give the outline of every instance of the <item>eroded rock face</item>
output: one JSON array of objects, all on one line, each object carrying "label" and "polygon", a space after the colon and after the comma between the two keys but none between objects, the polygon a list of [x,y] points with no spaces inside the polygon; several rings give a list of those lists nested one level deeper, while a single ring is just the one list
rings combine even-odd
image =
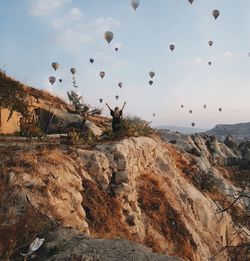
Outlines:
[{"label": "eroded rock face", "polygon": [[[231,183],[221,172],[223,164],[228,165],[228,158],[237,158],[233,151],[213,138],[196,136],[184,137],[179,136],[173,137],[177,141],[175,145],[163,142],[162,140],[143,137],[128,139],[108,144],[99,145],[93,150],[74,149],[66,151],[62,149],[24,152],[17,151],[15,156],[17,161],[14,166],[9,168],[10,189],[14,191],[19,190],[31,206],[62,226],[76,228],[83,233],[100,237],[109,238],[120,237],[147,245],[157,252],[163,252],[172,256],[179,256],[187,260],[208,260],[216,250],[229,242],[229,235],[234,232],[231,216],[227,213],[222,221],[218,222],[219,216],[215,216],[216,209],[209,186],[214,186],[216,193],[225,194],[227,190],[235,188]],[[217,260],[227,260],[227,256],[221,256]],[[15,204],[16,212],[20,211],[19,206]]]},{"label": "eroded rock face", "polygon": [[230,149],[239,157],[241,156],[240,150],[239,150],[237,142],[233,139],[233,137],[229,135],[229,137],[228,135],[224,141],[224,144]]},{"label": "eroded rock face", "polygon": [[[218,141],[215,136],[210,136],[203,134],[187,135],[162,131],[160,132],[161,138],[165,141],[169,142],[175,137],[176,142],[176,146],[180,151],[184,151],[197,157],[201,157],[209,161],[213,165],[220,165],[224,166],[226,165],[230,165],[237,162],[241,155],[240,154],[238,147],[234,147],[234,142],[233,145],[228,141],[229,148],[227,145],[219,142]],[[229,146],[233,147],[233,149]]]}]

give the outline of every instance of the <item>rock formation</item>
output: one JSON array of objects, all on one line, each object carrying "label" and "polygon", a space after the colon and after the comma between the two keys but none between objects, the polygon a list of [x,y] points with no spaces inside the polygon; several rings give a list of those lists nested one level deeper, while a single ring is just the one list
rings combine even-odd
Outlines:
[{"label": "rock formation", "polygon": [[[4,205],[1,209],[0,232],[14,230],[19,236],[16,241],[22,239],[26,244],[30,234],[41,233],[45,227],[57,226],[72,227],[89,236],[109,239],[120,238],[143,244],[158,252],[188,260],[207,260],[220,248],[229,243],[230,237],[234,231],[232,216],[228,213],[224,214],[223,219],[215,214],[217,207],[214,201],[221,198],[229,193],[239,189],[232,177],[231,166],[238,163],[242,160],[237,151],[231,149],[214,138],[203,135],[184,136],[180,134],[166,133],[161,133],[162,139],[157,137],[151,138],[143,137],[131,138],[115,142],[110,142],[97,145],[90,150],[74,147],[68,150],[61,146],[51,147],[41,146],[35,143],[25,147],[21,141],[8,145],[8,152],[2,142],[0,148],[2,169],[2,190],[5,194],[3,199]],[[15,240],[6,234],[5,241],[1,243],[2,251],[9,244]],[[229,260],[226,252],[222,252],[215,260]],[[167,141],[176,140],[174,145]],[[241,235],[234,242],[241,241]]]}]

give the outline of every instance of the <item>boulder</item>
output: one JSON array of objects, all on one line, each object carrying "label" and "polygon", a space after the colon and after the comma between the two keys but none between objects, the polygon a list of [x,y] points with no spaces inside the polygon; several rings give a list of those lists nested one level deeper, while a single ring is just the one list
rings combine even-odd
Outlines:
[{"label": "boulder", "polygon": [[128,183],[129,181],[128,175],[127,171],[120,171],[116,173],[115,174],[115,184],[118,185],[122,183]]}]

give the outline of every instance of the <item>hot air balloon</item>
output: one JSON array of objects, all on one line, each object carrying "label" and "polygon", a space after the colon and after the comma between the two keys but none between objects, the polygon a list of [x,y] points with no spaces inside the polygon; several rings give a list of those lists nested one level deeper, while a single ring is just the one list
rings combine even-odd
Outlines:
[{"label": "hot air balloon", "polygon": [[116,47],[115,50],[116,52],[120,49]]},{"label": "hot air balloon", "polygon": [[59,82],[62,83],[62,79],[59,79]]},{"label": "hot air balloon", "polygon": [[119,98],[119,96],[117,95],[115,97],[117,101]]},{"label": "hot air balloon", "polygon": [[175,45],[171,44],[169,47],[172,52],[174,51],[175,47]]},{"label": "hot air balloon", "polygon": [[155,113],[152,114],[154,118],[156,115]]},{"label": "hot air balloon", "polygon": [[184,105],[181,105],[181,108],[184,108]]},{"label": "hot air balloon", "polygon": [[118,85],[121,89],[123,85],[123,83],[121,82],[119,82]]},{"label": "hot air balloon", "polygon": [[210,40],[208,43],[210,47],[213,45],[213,41]]},{"label": "hot air balloon", "polygon": [[191,115],[193,111],[191,110],[189,110],[189,112]]},{"label": "hot air balloon", "polygon": [[213,10],[212,14],[215,19],[217,19],[218,18],[220,14],[219,10],[215,9],[216,10]]},{"label": "hot air balloon", "polygon": [[138,0],[131,0],[131,4],[134,10],[135,11],[138,7],[140,3],[140,1]]},{"label": "hot air balloon", "polygon": [[105,76],[105,72],[103,71],[102,70],[99,74],[99,76],[103,79]]},{"label": "hot air balloon", "polygon": [[195,1],[193,0],[188,0],[191,5],[193,5],[191,4]]},{"label": "hot air balloon", "polygon": [[153,83],[152,79],[151,81],[150,79],[149,84],[152,85]]},{"label": "hot air balloon", "polygon": [[53,61],[52,66],[55,71],[59,68],[59,63],[55,62],[54,63]]},{"label": "hot air balloon", "polygon": [[195,127],[195,123],[193,123],[195,122],[191,123],[192,127]]},{"label": "hot air balloon", "polygon": [[205,105],[204,103],[203,108],[206,109],[207,107],[206,103]]},{"label": "hot air balloon", "polygon": [[72,74],[73,75],[77,74],[76,73],[76,68],[71,68],[70,71]]},{"label": "hot air balloon", "polygon": [[155,72],[151,71],[150,70],[149,75],[152,79],[155,75]]},{"label": "hot air balloon", "polygon": [[104,33],[104,37],[108,44],[113,40],[114,36],[113,32],[109,31],[107,31]]},{"label": "hot air balloon", "polygon": [[208,65],[211,66],[212,62],[208,62]]},{"label": "hot air balloon", "polygon": [[91,64],[94,63],[94,59],[93,58],[89,58],[91,59],[89,60]]},{"label": "hot air balloon", "polygon": [[101,99],[100,97],[99,102],[102,103],[103,101],[102,97]]},{"label": "hot air balloon", "polygon": [[49,78],[49,82],[51,83],[52,86],[56,81],[56,77],[52,76],[50,76]]},{"label": "hot air balloon", "polygon": [[222,108],[219,108],[220,113],[222,110]]}]

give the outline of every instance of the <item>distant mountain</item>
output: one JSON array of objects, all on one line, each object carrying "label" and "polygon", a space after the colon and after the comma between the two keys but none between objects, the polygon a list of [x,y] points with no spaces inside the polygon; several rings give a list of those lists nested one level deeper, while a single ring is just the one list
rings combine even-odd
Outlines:
[{"label": "distant mountain", "polygon": [[156,129],[163,129],[168,130],[172,132],[179,132],[183,134],[190,134],[194,133],[205,132],[206,130],[207,129],[194,128],[184,127],[168,125],[165,125],[161,126],[157,126]]},{"label": "distant mountain", "polygon": [[250,139],[250,122],[246,122],[248,123],[229,124],[221,124],[214,126],[216,127],[206,132],[206,134],[211,135],[215,135],[218,139],[223,140],[229,135],[233,136],[235,140],[239,142],[245,139]]}]

